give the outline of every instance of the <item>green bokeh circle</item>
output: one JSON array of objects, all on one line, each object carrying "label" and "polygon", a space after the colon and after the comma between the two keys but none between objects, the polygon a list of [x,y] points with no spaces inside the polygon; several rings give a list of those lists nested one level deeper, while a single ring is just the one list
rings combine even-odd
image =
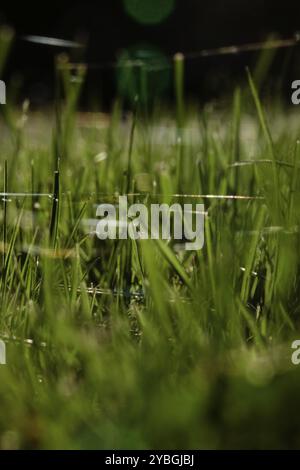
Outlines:
[{"label": "green bokeh circle", "polygon": [[169,85],[171,77],[171,71],[169,62],[163,53],[156,47],[145,44],[140,44],[124,51],[119,57],[117,71],[117,78],[118,92],[126,99],[133,101],[138,94],[140,102],[145,103],[149,103],[159,97],[165,92]]},{"label": "green bokeh circle", "polygon": [[176,0],[123,0],[126,12],[138,22],[144,24],[156,24],[161,22],[167,18],[172,12],[174,8]]}]

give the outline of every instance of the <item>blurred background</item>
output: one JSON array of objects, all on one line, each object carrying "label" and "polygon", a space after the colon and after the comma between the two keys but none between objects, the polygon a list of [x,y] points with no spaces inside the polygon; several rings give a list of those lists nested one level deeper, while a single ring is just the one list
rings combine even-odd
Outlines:
[{"label": "blurred background", "polygon": [[[16,35],[10,59],[6,68],[5,77],[22,83],[22,93],[30,98],[33,104],[42,105],[53,99],[53,57],[64,49],[25,41],[21,38],[27,35],[39,35],[77,41],[85,45],[82,49],[67,50],[72,60],[91,63],[81,105],[86,106],[93,102],[104,108],[109,107],[117,90],[126,93],[126,77],[121,67],[115,68],[110,64],[127,59],[145,59],[154,57],[160,66],[150,77],[161,95],[168,97],[172,89],[170,75],[169,58],[178,51],[185,53],[196,52],[203,49],[265,40],[271,36],[282,38],[293,37],[299,28],[300,4],[297,0],[225,0],[122,0],[96,1],[84,0],[40,2],[31,0],[20,2],[4,0],[0,4],[0,23],[13,27]],[[258,60],[259,52],[191,60],[186,62],[186,93],[203,101],[213,99],[231,90],[245,75],[245,66],[254,67]],[[289,81],[300,77],[299,47],[276,52],[268,73],[268,87],[279,75],[282,92],[289,94]]]}]

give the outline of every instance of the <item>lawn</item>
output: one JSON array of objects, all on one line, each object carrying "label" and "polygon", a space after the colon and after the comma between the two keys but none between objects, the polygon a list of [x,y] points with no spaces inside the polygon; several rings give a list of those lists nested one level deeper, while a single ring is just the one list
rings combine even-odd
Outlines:
[{"label": "lawn", "polygon": [[[292,342],[299,338],[300,254],[299,250],[300,156],[299,130],[296,111],[287,110],[279,102],[260,99],[260,90],[253,73],[245,72],[245,85],[235,90],[222,106],[199,106],[184,98],[182,56],[175,60],[175,98],[169,105],[139,99],[127,107],[118,96],[109,115],[79,112],[77,106],[86,71],[83,67],[58,72],[58,96],[53,110],[31,111],[28,101],[16,106],[13,95],[0,110],[2,202],[1,209],[0,339],[6,343],[7,364],[0,367],[0,449],[234,449],[297,448],[300,442],[299,413],[300,367],[292,364]],[[175,243],[158,240],[99,240],[93,233],[97,205],[104,202],[115,203],[120,195],[127,195],[131,203],[197,203],[205,205],[205,245],[200,251],[183,251]]]}]

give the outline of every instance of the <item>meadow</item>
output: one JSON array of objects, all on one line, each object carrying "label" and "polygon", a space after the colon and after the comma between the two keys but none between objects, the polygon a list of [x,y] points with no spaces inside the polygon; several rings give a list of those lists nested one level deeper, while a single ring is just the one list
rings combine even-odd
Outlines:
[{"label": "meadow", "polygon": [[[296,110],[288,112],[277,100],[263,102],[254,72],[245,72],[245,87],[237,88],[222,108],[217,105],[198,106],[185,99],[183,88],[183,57],[177,57],[175,65],[175,89],[173,106],[165,106],[158,100],[148,108],[143,100],[136,100],[124,119],[123,101],[117,96],[110,116],[78,112],[78,103],[86,72],[84,68],[58,70],[59,95],[54,110],[30,111],[30,103],[15,104],[13,93],[9,94],[7,105],[1,107],[0,129],[1,141],[0,179],[2,183],[1,208],[0,339],[6,343],[7,364],[0,367],[0,449],[251,449],[298,448],[300,443],[299,413],[300,369],[291,362],[291,343],[299,337],[299,262],[300,144]],[[98,203],[116,201],[125,194],[132,203],[204,203],[206,212],[204,249],[197,251],[184,251],[174,244],[159,240],[99,240],[91,233]],[[3,40],[0,56],[4,64],[6,47]]]}]

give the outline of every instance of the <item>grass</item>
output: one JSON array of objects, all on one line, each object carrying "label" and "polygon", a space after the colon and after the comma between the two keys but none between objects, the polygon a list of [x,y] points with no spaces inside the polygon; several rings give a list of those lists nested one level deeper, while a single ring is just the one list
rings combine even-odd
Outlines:
[{"label": "grass", "polygon": [[[214,113],[209,107],[199,110],[186,101],[183,94],[184,65],[182,56],[177,56],[175,66],[176,110],[166,111],[158,104],[144,111],[141,103],[125,124],[122,119],[122,103],[117,100],[107,126],[78,124],[77,105],[85,73],[85,69],[78,68],[76,80],[64,72],[58,76],[60,101],[53,116],[34,119],[26,103],[20,111],[12,102],[1,108],[1,176],[3,183],[2,217],[0,334],[7,346],[7,365],[0,368],[0,448],[43,449],[68,448],[163,449],[296,448],[300,443],[299,414],[300,370],[291,364],[291,342],[299,337],[299,183],[299,132],[278,108],[265,109],[250,73],[248,86],[236,91],[228,109]],[[204,250],[197,252],[176,252],[173,245],[155,241],[120,241],[101,242],[89,234],[87,221],[95,218],[97,203],[116,200],[125,191],[134,202],[204,202],[207,211]]]}]

